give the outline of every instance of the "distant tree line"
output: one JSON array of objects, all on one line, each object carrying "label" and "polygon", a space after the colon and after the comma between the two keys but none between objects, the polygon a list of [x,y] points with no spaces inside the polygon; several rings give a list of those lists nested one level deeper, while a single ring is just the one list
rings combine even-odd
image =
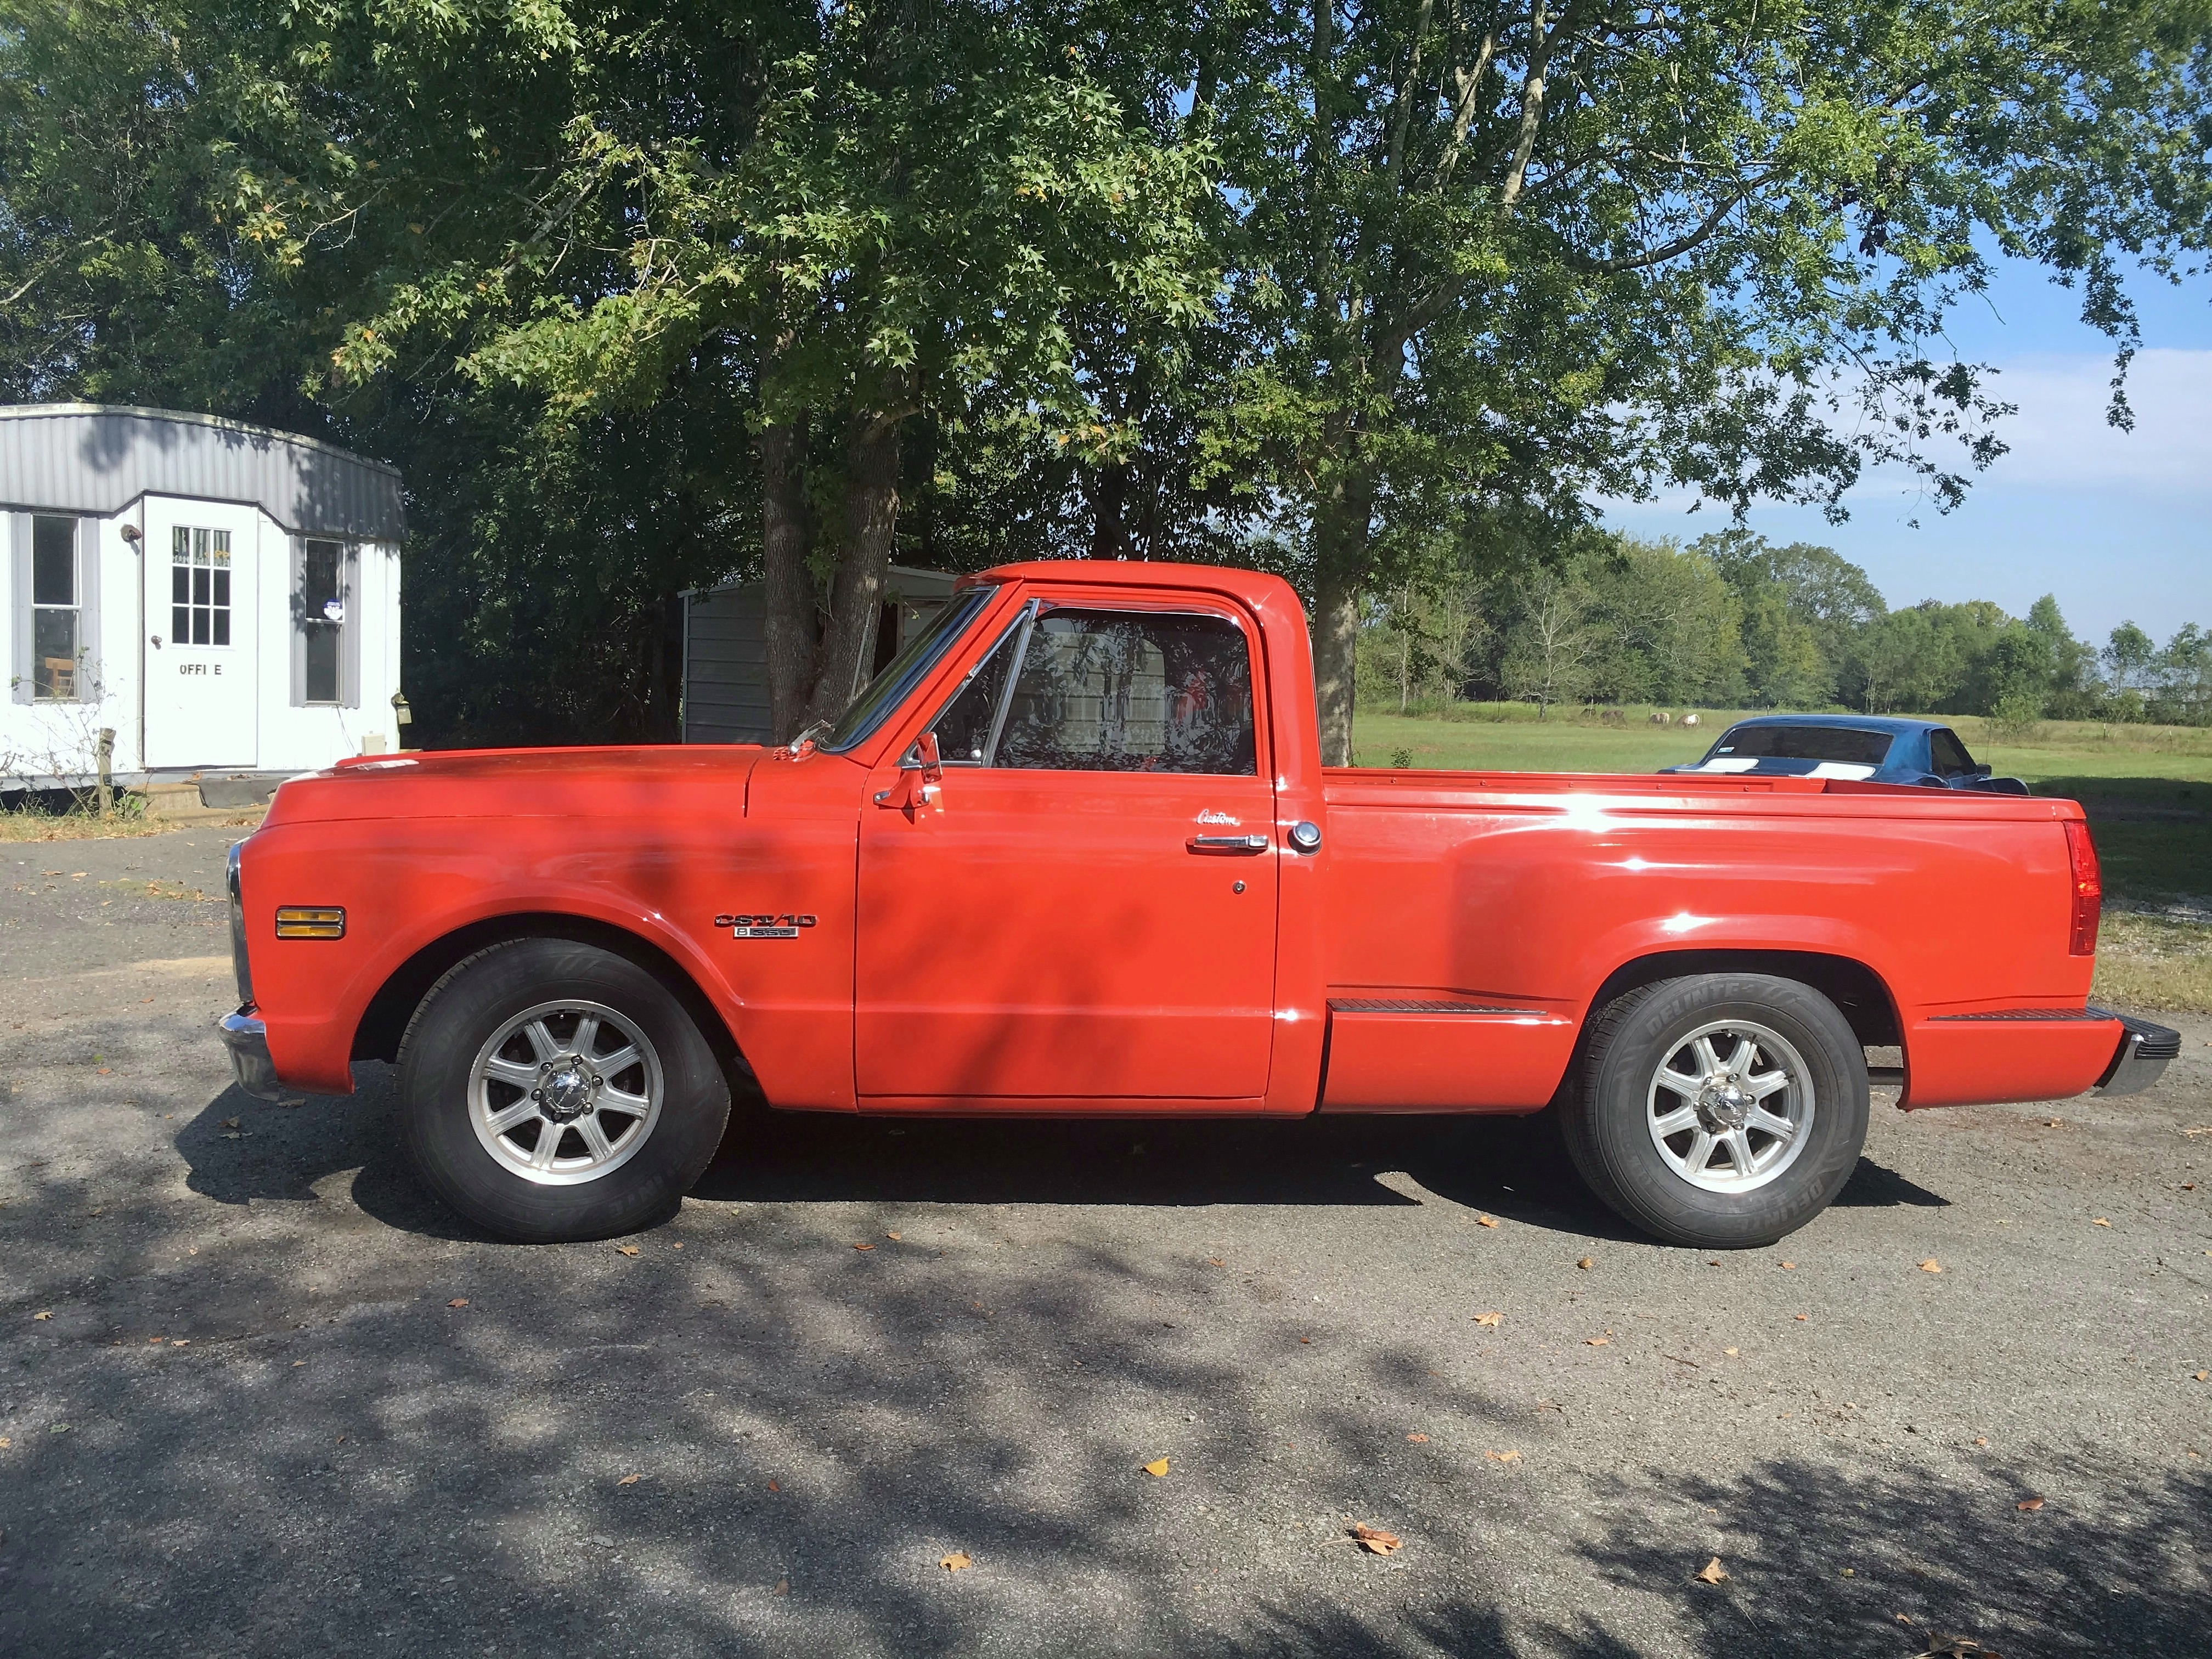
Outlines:
[{"label": "distant tree line", "polygon": [[1363,704],[1388,710],[1446,700],[1526,700],[1540,706],[1643,703],[1711,708],[1759,708],[1980,714],[2017,724],[2043,719],[2212,724],[2212,632],[2192,622],[2160,643],[2131,620],[2113,629],[2102,647],[2075,637],[2051,594],[2016,618],[1985,599],[1890,609],[1862,568],[1826,547],[1795,543],[1777,547],[1753,532],[1735,528],[1683,545],[1629,537],[1584,536],[1559,561],[1407,583],[1368,604],[1358,648]]}]

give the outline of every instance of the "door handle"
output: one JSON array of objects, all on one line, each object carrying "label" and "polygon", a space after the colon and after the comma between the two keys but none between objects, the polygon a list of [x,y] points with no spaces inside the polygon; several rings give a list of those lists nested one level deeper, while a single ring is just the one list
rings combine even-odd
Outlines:
[{"label": "door handle", "polygon": [[1194,836],[1187,840],[1187,849],[1193,854],[1220,855],[1251,855],[1265,853],[1272,844],[1269,837],[1262,833],[1235,836]]}]

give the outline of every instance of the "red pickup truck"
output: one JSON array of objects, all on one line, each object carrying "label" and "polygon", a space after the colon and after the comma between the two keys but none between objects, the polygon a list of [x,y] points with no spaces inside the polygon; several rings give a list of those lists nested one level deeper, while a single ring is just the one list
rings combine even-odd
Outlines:
[{"label": "red pickup truck", "polygon": [[1868,1046],[1898,1047],[1908,1108],[2140,1090],[2179,1048],[2174,1032],[2087,1006],[2100,908],[2099,867],[2075,803],[1790,777],[1478,774],[1322,767],[1306,618],[1282,580],[1224,568],[1072,562],[1009,566],[971,577],[836,722],[789,744],[430,753],[351,760],[287,783],[229,872],[240,1009],[222,1024],[244,1088],[347,1094],[356,1060],[397,1063],[404,1138],[427,1183],[470,1220],[515,1241],[606,1237],[669,1214],[724,1138],[732,1079],[749,1074],[774,1108],[884,1115],[1297,1116],[1319,1113],[1528,1113],[1554,1105],[1577,1168],[1605,1202],[1658,1237],[1707,1249],[1771,1243],[1822,1210],[1854,1170],[1869,1118]]}]

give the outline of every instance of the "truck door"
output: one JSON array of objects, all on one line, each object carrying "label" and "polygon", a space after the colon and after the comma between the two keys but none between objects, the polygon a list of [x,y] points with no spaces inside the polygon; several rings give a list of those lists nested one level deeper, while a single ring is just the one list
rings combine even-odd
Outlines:
[{"label": "truck door", "polygon": [[945,770],[933,801],[907,804],[894,765],[878,769],[861,812],[856,970],[856,1083],[863,1109],[925,1109],[956,1103],[1007,1110],[1080,1109],[1102,1103],[1213,1111],[1255,1106],[1267,1088],[1272,1040],[1277,889],[1272,785],[1260,762],[1266,735],[1255,718],[1253,624],[1235,611],[1177,595],[1152,606],[1120,592],[1095,606],[1030,602],[932,720]]}]

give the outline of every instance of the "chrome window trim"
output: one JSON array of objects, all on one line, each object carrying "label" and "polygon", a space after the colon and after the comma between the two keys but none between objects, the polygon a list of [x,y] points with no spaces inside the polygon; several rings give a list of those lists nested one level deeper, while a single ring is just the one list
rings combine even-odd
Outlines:
[{"label": "chrome window trim", "polygon": [[229,908],[233,964],[235,984],[243,1007],[254,1005],[242,895],[241,860],[244,841],[234,843],[227,854],[225,879]]}]

